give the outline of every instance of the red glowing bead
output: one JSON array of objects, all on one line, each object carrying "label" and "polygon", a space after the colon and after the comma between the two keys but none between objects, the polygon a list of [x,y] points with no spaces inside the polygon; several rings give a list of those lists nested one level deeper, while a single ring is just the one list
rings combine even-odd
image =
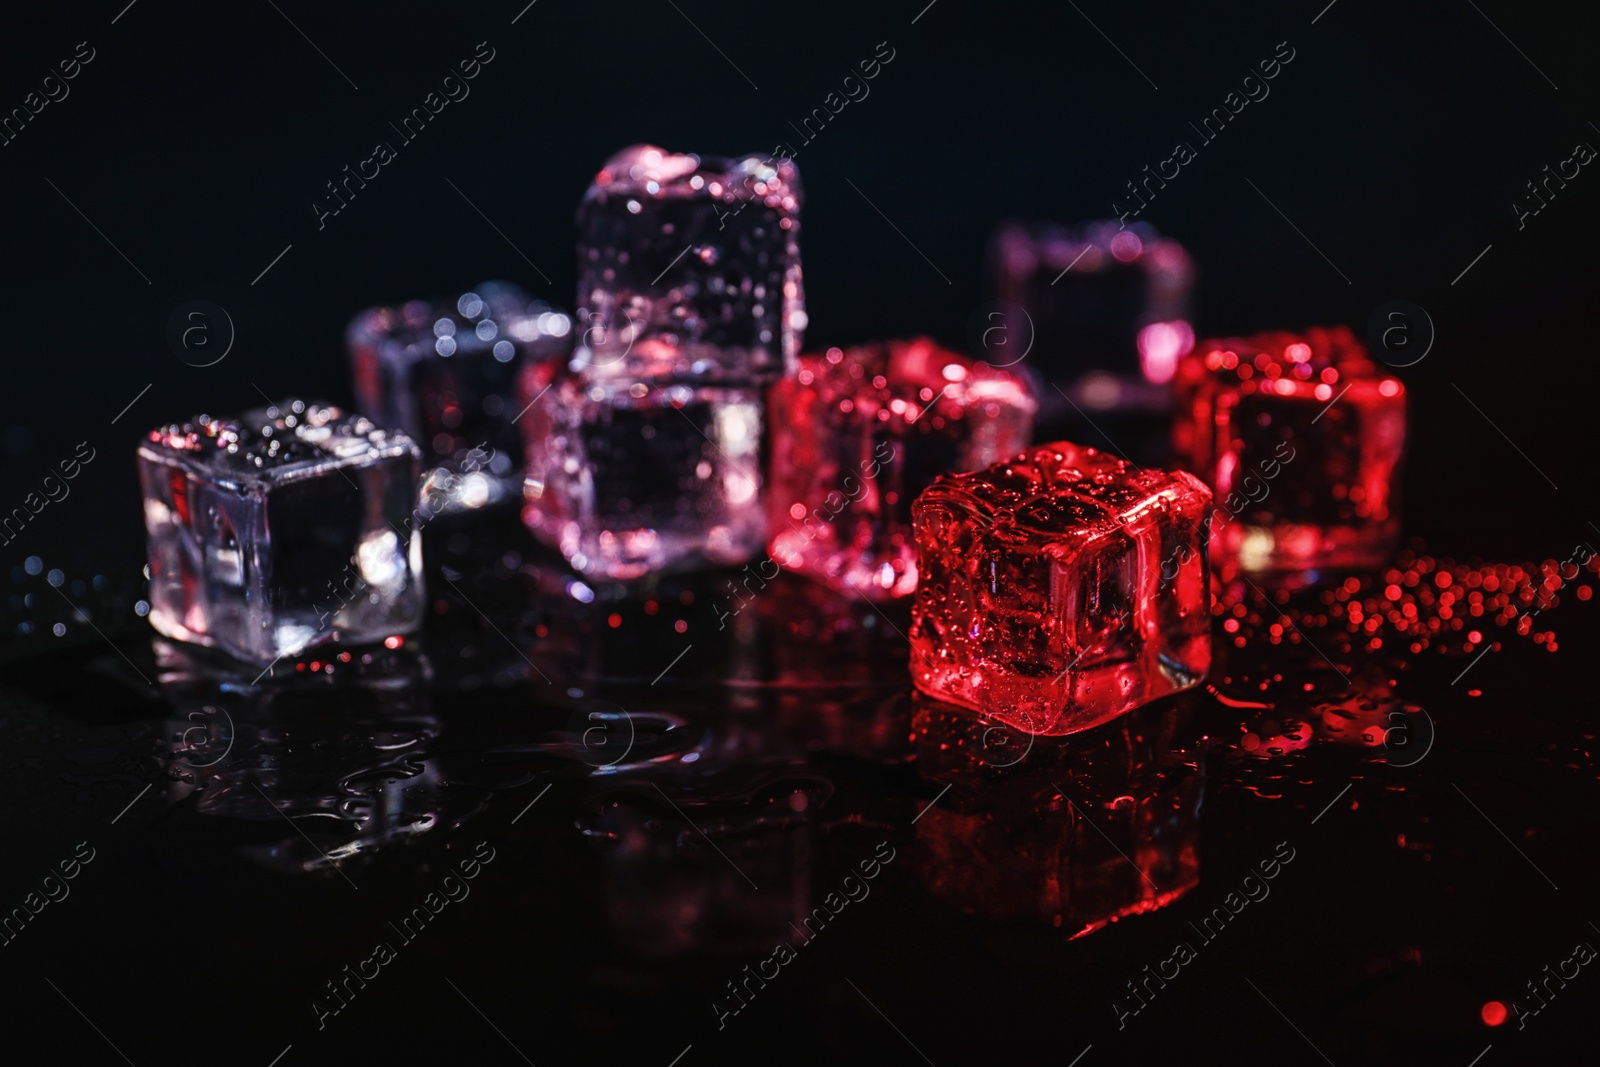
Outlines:
[{"label": "red glowing bead", "polygon": [[1063,734],[1086,729],[1169,693],[1199,684],[1209,666],[1211,653],[1203,523],[1212,496],[1191,474],[1142,469],[1089,448],[1057,441],[971,475],[940,477],[913,506],[920,583],[910,632],[913,683],[930,696],[983,712],[1032,733]]},{"label": "red glowing bead", "polygon": [[1505,1005],[1498,1001],[1488,1001],[1481,1007],[1481,1018],[1486,1025],[1493,1027],[1501,1025],[1508,1018],[1508,1011]]},{"label": "red glowing bead", "polygon": [[[1212,486],[1216,499],[1210,531],[1213,564],[1225,578],[1237,573],[1302,572],[1311,568],[1376,567],[1388,557],[1399,535],[1398,474],[1406,427],[1404,385],[1381,374],[1348,328],[1310,329],[1302,336],[1281,332],[1201,345],[1197,351],[1211,352],[1222,346],[1240,354],[1237,367],[1192,355],[1181,362],[1175,382],[1178,408],[1173,441],[1178,460]],[[1257,388],[1251,368],[1262,368],[1268,388]]]},{"label": "red glowing bead", "polygon": [[911,595],[917,584],[916,554],[911,535],[911,502],[938,474],[982,468],[1022,448],[1029,438],[1036,404],[1024,379],[917,339],[801,356],[799,374],[781,381],[772,391],[768,408],[774,436],[771,484],[768,499],[772,560],[837,588],[880,599]]}]

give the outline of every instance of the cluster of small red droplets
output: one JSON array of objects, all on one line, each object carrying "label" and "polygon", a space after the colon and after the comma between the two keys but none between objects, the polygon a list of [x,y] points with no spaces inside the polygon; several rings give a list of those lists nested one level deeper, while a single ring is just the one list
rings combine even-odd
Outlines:
[{"label": "cluster of small red droplets", "polygon": [[1559,604],[1563,593],[1570,591],[1582,602],[1591,599],[1595,590],[1586,580],[1600,571],[1600,557],[1592,556],[1584,562],[1547,560],[1538,564],[1465,564],[1406,550],[1381,574],[1350,578],[1322,591],[1315,605],[1294,605],[1283,594],[1265,614],[1266,595],[1246,585],[1243,595],[1227,594],[1213,599],[1212,613],[1223,618],[1223,629],[1241,649],[1255,636],[1264,636],[1271,644],[1298,643],[1304,632],[1328,633],[1341,640],[1340,651],[1380,652],[1386,645],[1419,653],[1431,647],[1442,653],[1475,654],[1485,646],[1500,647],[1491,627],[1514,630],[1554,653],[1558,647],[1554,632],[1538,625],[1541,614]]},{"label": "cluster of small red droplets", "polygon": [[[335,673],[337,664],[350,664],[353,658],[351,652],[340,652],[326,660],[315,660],[299,662],[295,664],[296,673],[326,674],[331,676]],[[373,657],[365,654],[362,658],[362,663],[367,664],[371,662]],[[391,649],[397,646],[389,645]]]}]

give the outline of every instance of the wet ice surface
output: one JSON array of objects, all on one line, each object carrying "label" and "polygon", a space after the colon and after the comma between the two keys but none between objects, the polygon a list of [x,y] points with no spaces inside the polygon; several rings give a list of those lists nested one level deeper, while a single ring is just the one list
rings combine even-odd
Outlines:
[{"label": "wet ice surface", "polygon": [[[1584,1025],[1579,978],[1523,1031],[1485,1028],[1480,1005],[1526,996],[1523,983],[1595,936],[1566,898],[1594,892],[1588,848],[1597,817],[1592,694],[1583,662],[1513,638],[1452,685],[1472,657],[1347,646],[1315,621],[1316,598],[1284,602],[1303,635],[1253,596],[1205,687],[1069,738],[1037,737],[909,696],[904,605],[876,609],[794,576],[744,584],[738,570],[663,579],[628,593],[580,577],[520,535],[516,515],[442,516],[429,544],[434,606],[417,641],[283,663],[268,680],[206,656],[157,654],[115,587],[75,596],[134,662],[130,666],[86,626],[0,671],[0,788],[12,825],[12,904],[84,841],[96,857],[6,948],[18,968],[49,977],[138,1063],[171,1041],[149,1027],[170,1001],[149,973],[199,968],[198,1004],[272,1058],[434,1051],[519,1062],[461,993],[536,1062],[596,1046],[639,1057],[796,1062],[852,1050],[911,1055],[863,994],[937,1063],[975,1059],[992,1047],[997,1018],[1013,1039],[1149,1057],[1181,1040],[1197,1057],[1266,1062],[1300,1039],[1245,981],[1247,977],[1337,1062],[1399,1061],[1560,1047]],[[1181,940],[1197,955],[1118,1030],[1128,982],[1164,966]],[[397,953],[320,1028],[311,1004],[332,1005],[326,983],[365,970],[379,941]],[[1591,607],[1572,598],[1545,616],[1573,646],[1597,635]],[[86,1047],[100,1040],[39,981],[40,1017]],[[765,986],[742,987],[783,941],[795,955]],[[469,880],[460,872],[482,841],[494,852]],[[1295,857],[1262,879],[1281,842]],[[49,595],[43,573],[14,588]]]}]

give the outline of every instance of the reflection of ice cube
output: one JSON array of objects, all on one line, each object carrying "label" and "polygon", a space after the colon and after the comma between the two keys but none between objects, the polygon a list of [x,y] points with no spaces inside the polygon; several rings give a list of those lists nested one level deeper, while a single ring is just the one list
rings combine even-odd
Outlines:
[{"label": "reflection of ice cube", "polygon": [[413,301],[397,307],[371,309],[357,316],[346,333],[357,394],[362,410],[383,424],[404,429],[423,449],[426,465],[422,500],[424,513],[478,507],[515,495],[521,484],[522,443],[518,430],[517,378],[526,366],[564,357],[571,346],[572,322],[568,316],[506,283],[489,282],[456,297],[433,301]]},{"label": "reflection of ice cube", "polygon": [[567,377],[528,412],[529,454],[524,519],[540,538],[559,548],[577,570],[609,578],[630,579],[668,567],[697,563],[725,564],[745,561],[760,550],[766,525],[759,503],[762,411],[758,389],[709,386],[650,389],[643,385],[586,385]]},{"label": "reflection of ice cube", "polygon": [[1181,699],[1138,711],[1117,723],[1070,740],[1045,739],[918,695],[913,698],[911,729],[919,775],[945,796],[914,823],[919,848],[908,851],[912,871],[935,897],[959,908],[1043,923],[1069,937],[1080,937],[1124,917],[1167,907],[1199,884],[1202,780],[1190,764],[1197,734],[1190,702]]},{"label": "reflection of ice cube", "polygon": [[196,814],[259,823],[259,843],[241,850],[242,855],[275,871],[298,875],[338,868],[346,858],[410,842],[419,835],[471,813],[483,796],[472,784],[446,776],[433,749],[440,727],[428,704],[430,666],[410,649],[381,649],[311,669],[264,674],[254,667],[236,670],[213,656],[159,640],[155,644],[161,688],[174,711],[157,737],[157,758],[166,771],[168,800],[191,798]]},{"label": "reflection of ice cube", "polygon": [[599,899],[611,936],[632,954],[661,959],[688,955],[743,958],[772,953],[775,941],[804,945],[800,923],[819,929],[813,910],[821,903],[812,887],[818,847],[815,814],[832,791],[831,783],[769,765],[760,785],[743,789],[738,801],[682,797],[686,811],[651,802],[656,793],[624,778],[579,817],[578,824],[585,838],[600,850],[601,892]]},{"label": "reflection of ice cube", "polygon": [[264,664],[312,646],[333,642],[369,642],[416,629],[422,610],[420,538],[411,532],[419,463],[419,448],[403,433],[380,430],[365,418],[295,401],[230,419],[201,417],[153,431],[138,452],[150,551],[150,620],[157,630],[174,638],[218,646],[246,661]]},{"label": "reflection of ice cube", "polygon": [[592,376],[708,379],[738,382],[775,378],[794,362],[806,320],[797,240],[801,199],[797,169],[790,160],[753,156],[729,159],[674,154],[643,144],[617,152],[602,168],[578,208],[581,335],[573,364]]}]

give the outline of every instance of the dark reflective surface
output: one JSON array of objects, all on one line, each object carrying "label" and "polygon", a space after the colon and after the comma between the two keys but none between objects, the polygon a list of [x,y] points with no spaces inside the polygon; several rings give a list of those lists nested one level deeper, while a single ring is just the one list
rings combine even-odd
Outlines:
[{"label": "dark reflective surface", "polygon": [[[1447,554],[1560,561],[1593,531],[1591,413],[1600,385],[1589,308],[1600,194],[1565,162],[1592,133],[1594,8],[1440,5],[818,3],[733,11],[715,4],[288,4],[116,3],[14,5],[0,41],[9,83],[8,285],[0,612],[0,979],[8,995],[7,1062],[444,1063],[1135,1063],[1544,1063],[1589,1047],[1596,976],[1563,963],[1596,938],[1595,605],[1568,598],[1540,618],[1561,634],[1556,654],[1483,626],[1505,649],[1482,657],[1351,653],[1297,616],[1342,674],[1292,634],[1227,667],[1153,752],[1167,710],[1064,743],[1061,758],[960,776],[925,753],[894,630],[864,608],[831,613],[766,589],[719,629],[727,583],[662,581],[654,617],[633,601],[562,623],[526,590],[555,575],[522,541],[466,534],[459,553],[433,535],[425,696],[404,710],[333,680],[312,703],[213,725],[205,704],[240,712],[244,699],[168,696],[142,618],[144,546],[132,452],[149,427],[202,410],[242,410],[268,392],[354,401],[339,339],[354,310],[502,276],[563,307],[578,292],[572,211],[597,164],[630,140],[709,151],[800,150],[809,348],[918,334],[1006,362],[1027,345],[982,294],[983,247],[1004,218],[1068,221],[1160,192],[1136,217],[1183,241],[1198,265],[1194,328],[1201,337],[1343,322],[1361,333],[1398,299],[1418,304],[1438,333],[1428,357],[1388,353],[1410,396],[1406,529]],[[1067,438],[1160,464],[1168,425],[1049,389],[1037,439]],[[1199,879],[1169,904],[1068,941],[1078,908],[1149,892],[1074,807],[1161,885],[1188,884],[1182,857],[1192,832]],[[419,135],[395,131],[483,41],[496,57]],[[973,842],[944,885],[921,841]],[[1479,1012],[1492,999],[1537,1008],[1528,981],[1548,1006],[1491,1030]],[[199,350],[167,333],[198,302],[212,310]],[[1054,776],[1084,753],[1119,786]],[[1169,834],[1149,853],[1132,850],[1138,810]],[[1298,55],[1252,95],[1280,40]],[[1222,138],[1194,129],[1221,110],[1238,109]],[[845,85],[884,42],[896,59]],[[234,735],[245,762],[208,764]],[[320,855],[369,838],[335,870]],[[399,153],[371,178],[374,140]],[[374,746],[392,712],[401,749]],[[1176,139],[1198,151],[1171,179]]]},{"label": "dark reflective surface", "polygon": [[[1580,974],[1522,1029],[1484,1025],[1485,1003],[1537,1008],[1525,985],[1600,937],[1587,923],[1595,810],[1585,662],[1566,650],[1594,639],[1595,617],[1580,603],[1540,620],[1563,631],[1556,656],[1514,637],[1485,660],[1354,651],[1316,623],[1314,589],[1273,605],[1241,592],[1243,647],[1225,630],[1210,685],[1069,738],[1033,737],[909,693],[903,607],[877,608],[788,575],[758,585],[735,572],[671,577],[629,589],[586,585],[534,545],[507,511],[441,517],[429,534],[430,623],[418,640],[254,671],[115,623],[121,586],[82,591],[118,646],[78,631],[0,672],[10,856],[7,962],[24,986],[52,981],[139,1063],[154,1054],[161,988],[183,988],[238,1062],[345,1057],[427,1052],[487,1062],[555,1062],[603,1049],[602,1060],[729,1062],[813,1062],[820,1056],[915,1058],[899,1031],[938,1064],[993,1056],[997,1041],[1051,1039],[1053,1060],[1089,1053],[1123,1062],[1191,1046],[1198,1057],[1305,1063],[1317,1057],[1275,1007],[1338,1063],[1472,1057],[1493,1041],[1552,1048],[1582,1023]],[[1567,703],[1518,697],[1534,685]]]}]

